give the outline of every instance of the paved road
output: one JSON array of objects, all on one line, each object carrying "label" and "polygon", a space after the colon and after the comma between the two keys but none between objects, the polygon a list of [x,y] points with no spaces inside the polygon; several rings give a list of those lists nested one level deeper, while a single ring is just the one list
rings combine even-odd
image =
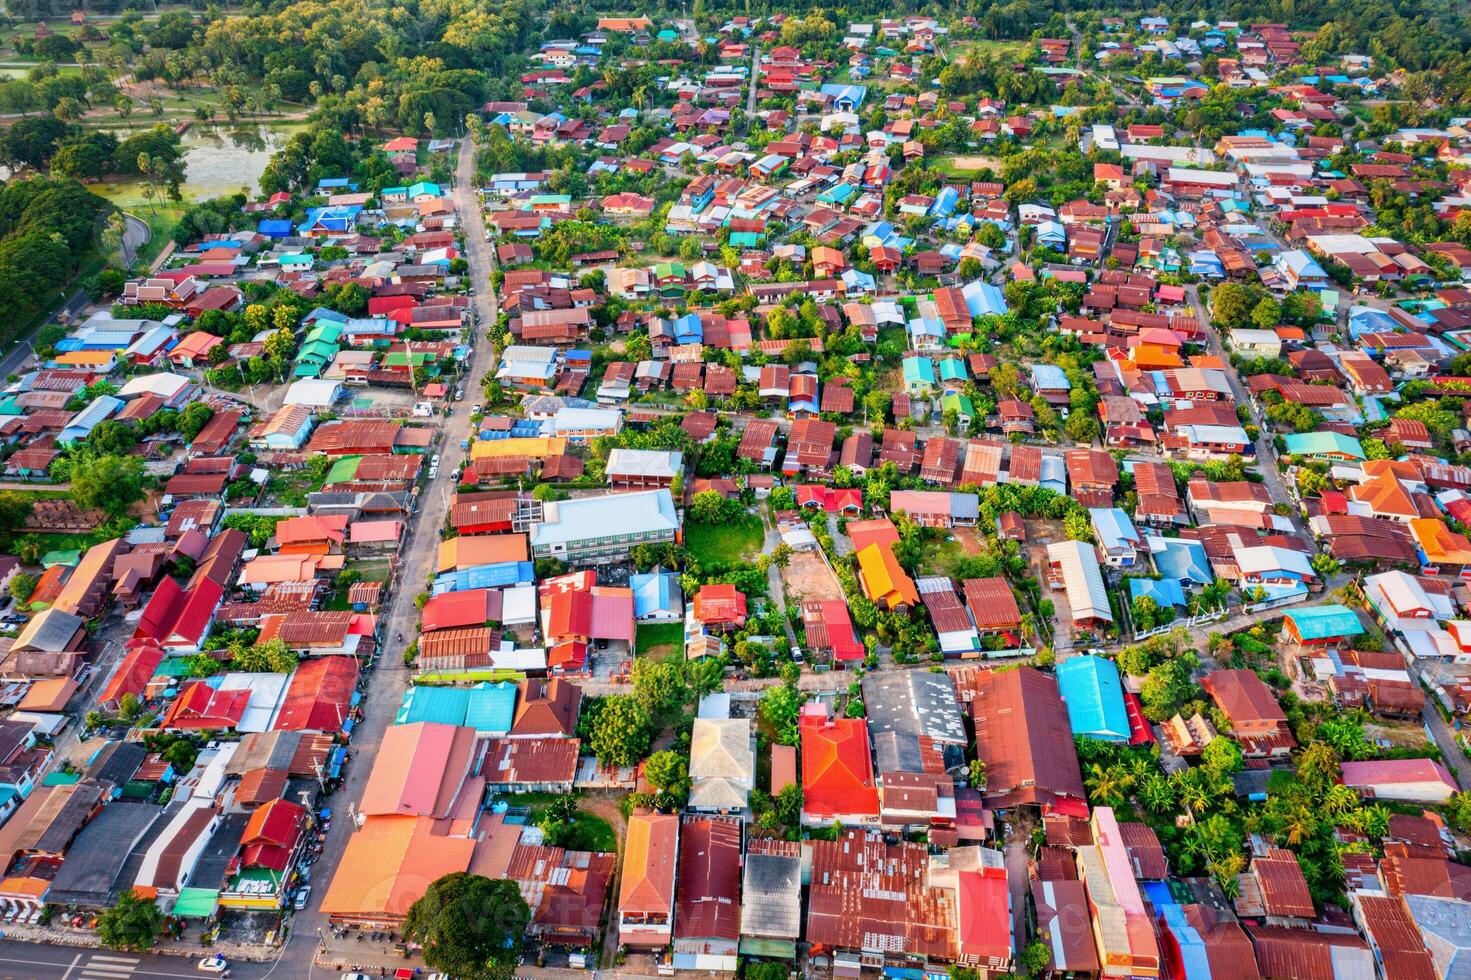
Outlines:
[{"label": "paved road", "polygon": [[746,127],[748,131],[751,123],[755,116],[759,83],[759,74],[761,51],[759,44],[752,43],[752,57],[750,73],[748,80],[748,91],[746,111],[747,120]]},{"label": "paved road", "polygon": [[[195,980],[209,975],[194,970],[195,960],[169,956],[129,954],[105,950],[80,950],[68,947],[13,942],[7,940],[0,943],[0,980],[150,980],[154,978],[189,978]],[[231,966],[232,977],[245,979],[264,975],[260,965]]]},{"label": "paved road", "polygon": [[[1237,405],[1247,405],[1259,427],[1262,420],[1253,407],[1248,393],[1222,344],[1210,316],[1201,300],[1196,286],[1190,285],[1185,289],[1195,317],[1202,327],[1211,353],[1221,359],[1225,365],[1225,373]],[[1267,430],[1263,426],[1256,442],[1256,468],[1261,474],[1273,502],[1291,504],[1296,511],[1295,501],[1279,469],[1275,450]]]},{"label": "paved road", "polygon": [[120,248],[120,259],[124,268],[130,267],[136,258],[139,250],[151,240],[151,229],[148,224],[135,216],[124,212],[123,216],[125,220],[126,226]]}]

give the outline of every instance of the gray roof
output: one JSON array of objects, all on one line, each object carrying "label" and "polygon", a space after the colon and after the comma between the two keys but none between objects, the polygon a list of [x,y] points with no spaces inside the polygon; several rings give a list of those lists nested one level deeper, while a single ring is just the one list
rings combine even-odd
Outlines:
[{"label": "gray roof", "polygon": [[562,544],[576,544],[594,538],[643,533],[673,532],[678,530],[679,522],[671,494],[667,489],[629,493],[600,495],[544,504],[545,520],[531,528],[531,543],[534,548]]},{"label": "gray roof", "polygon": [[246,813],[227,813],[222,816],[212,836],[195,863],[189,881],[191,887],[208,888],[223,888],[226,882],[226,871],[239,851],[241,840],[251,815]]},{"label": "gray roof", "polygon": [[226,775],[240,776],[253,770],[265,768],[288,772],[301,739],[301,732],[270,731],[266,732],[249,733],[242,738],[235,752],[226,765]]},{"label": "gray roof", "polygon": [[748,854],[746,858],[742,898],[741,936],[795,940],[800,935],[800,916],[801,858],[796,856],[761,854]]},{"label": "gray roof", "polygon": [[108,806],[84,828],[68,850],[48,896],[48,900],[82,904],[111,904],[111,896],[120,884],[127,887],[132,882],[119,882],[118,878],[135,849],[146,846],[149,832],[157,823],[160,831],[164,808],[151,804],[115,802]]},{"label": "gray roof", "polygon": [[23,628],[15,644],[15,649],[40,651],[54,653],[68,650],[77,631],[84,626],[85,621],[82,617],[53,607],[45,610]]},{"label": "gray roof", "polygon": [[140,742],[111,741],[102,747],[90,761],[86,769],[87,776],[120,788],[131,779],[141,765],[148,752]]},{"label": "gray roof", "polygon": [[947,770],[963,761],[963,751],[967,737],[954,687],[948,674],[923,671],[902,671],[868,674],[862,681],[864,700],[875,749],[878,772],[924,772],[919,739],[927,737],[938,743],[944,753]]}]

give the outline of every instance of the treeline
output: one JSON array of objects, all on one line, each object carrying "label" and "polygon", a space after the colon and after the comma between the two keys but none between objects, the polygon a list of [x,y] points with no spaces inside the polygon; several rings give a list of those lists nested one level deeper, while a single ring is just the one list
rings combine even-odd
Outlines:
[{"label": "treeline", "polygon": [[132,134],[120,140],[110,132],[91,130],[51,117],[41,116],[19,120],[0,133],[0,162],[13,169],[28,168],[43,171],[49,170],[56,176],[95,180],[109,175],[136,176],[143,174],[145,162],[160,169],[171,189],[176,190],[184,175],[180,138],[172,129],[162,124]]},{"label": "treeline", "polygon": [[0,342],[12,342],[25,322],[45,306],[60,300],[60,288],[72,280],[96,249],[113,205],[89,192],[76,180],[39,177],[10,183],[0,188],[0,292],[7,300],[0,315]]}]

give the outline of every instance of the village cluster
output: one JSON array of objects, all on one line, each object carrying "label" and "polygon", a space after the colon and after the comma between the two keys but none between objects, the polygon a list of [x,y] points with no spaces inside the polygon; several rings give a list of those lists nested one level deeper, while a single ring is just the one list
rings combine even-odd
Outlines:
[{"label": "village cluster", "polygon": [[[0,623],[0,930],[31,940],[89,937],[120,901],[155,903],[179,949],[306,943],[324,966],[411,961],[404,923],[432,881],[459,871],[515,882],[530,911],[526,965],[729,975],[772,963],[807,975],[1405,978],[1465,976],[1471,952],[1470,765],[1456,731],[1471,701],[1471,135],[1465,119],[1385,123],[1369,104],[1401,83],[1364,53],[1321,63],[1288,25],[1103,18],[1098,30],[1005,48],[1001,70],[1046,84],[1025,97],[978,96],[975,21],[919,17],[837,25],[733,18],[695,55],[689,23],[603,17],[594,33],[540,45],[521,100],[486,104],[462,141],[362,137],[352,151],[386,155],[400,184],[313,172],[178,248],[36,355],[0,398],[4,474],[29,501],[3,572],[14,604]],[[115,456],[141,457],[149,488],[129,512],[46,488]],[[1115,93],[1107,118],[1077,98],[1095,84]]]}]

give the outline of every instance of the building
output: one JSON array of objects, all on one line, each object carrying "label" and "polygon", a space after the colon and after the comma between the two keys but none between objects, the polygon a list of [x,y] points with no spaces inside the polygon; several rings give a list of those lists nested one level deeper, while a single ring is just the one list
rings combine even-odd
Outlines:
[{"label": "building", "polygon": [[970,705],[974,724],[978,757],[986,765],[987,781],[983,794],[988,808],[994,810],[1023,805],[1040,806],[1047,812],[1063,812],[1081,816],[1087,813],[1086,797],[1066,707],[1061,698],[1055,679],[1033,668],[1025,666],[1009,671],[977,670]]},{"label": "building", "polygon": [[754,732],[750,718],[706,718],[700,717],[693,722],[688,774],[692,782],[687,807],[696,812],[739,814],[747,809],[750,791],[754,787],[756,764]]},{"label": "building", "polygon": [[1443,764],[1427,759],[1389,759],[1363,762],[1344,762],[1340,764],[1343,784],[1366,796],[1373,798],[1432,804],[1443,803],[1457,791],[1457,784]]},{"label": "building", "polygon": [[1094,548],[1086,542],[1074,541],[1060,541],[1047,545],[1050,580],[1063,588],[1066,593],[1074,627],[1082,629],[1095,628],[1114,621],[1108,592]]},{"label": "building", "polygon": [[1286,757],[1296,745],[1285,715],[1271,690],[1254,671],[1243,669],[1213,671],[1202,679],[1201,686],[1231,722],[1231,736],[1238,741],[1246,758]]},{"label": "building", "polygon": [[750,840],[745,858],[740,907],[740,954],[791,960],[796,956],[796,943],[801,935],[801,907],[802,867],[801,844],[790,841],[763,838]]},{"label": "building", "polygon": [[1066,705],[1073,734],[1107,741],[1128,742],[1131,734],[1119,673],[1113,661],[1098,656],[1085,655],[1072,657],[1057,664],[1055,672],[1061,695]]},{"label": "building", "polygon": [[668,488],[547,502],[543,506],[543,520],[531,527],[530,540],[533,558],[558,558],[573,564],[592,564],[624,560],[632,547],[641,544],[673,543],[679,539],[680,520]]},{"label": "building", "polygon": [[651,812],[636,812],[629,819],[626,835],[617,924],[619,945],[659,948],[670,944],[673,936],[675,884],[680,838],[679,817]]},{"label": "building", "polygon": [[683,454],[679,452],[614,448],[609,454],[605,467],[610,486],[621,488],[642,489],[669,488],[683,470]]},{"label": "building", "polygon": [[681,829],[678,871],[678,893],[674,938],[674,964],[676,969],[719,971],[733,974],[737,970],[741,920],[741,873],[742,829],[738,820],[705,817],[687,819]]},{"label": "building", "polygon": [[1091,820],[1093,842],[1076,848],[1079,876],[1087,890],[1095,940],[1106,976],[1161,977],[1161,953],[1154,927],[1153,917],[1143,899],[1119,825],[1110,806],[1093,809]]},{"label": "building", "polygon": [[870,747],[868,725],[865,719],[833,718],[824,704],[814,703],[805,707],[799,722],[804,799],[802,823],[820,827],[837,820],[846,826],[879,824],[880,806]]}]

